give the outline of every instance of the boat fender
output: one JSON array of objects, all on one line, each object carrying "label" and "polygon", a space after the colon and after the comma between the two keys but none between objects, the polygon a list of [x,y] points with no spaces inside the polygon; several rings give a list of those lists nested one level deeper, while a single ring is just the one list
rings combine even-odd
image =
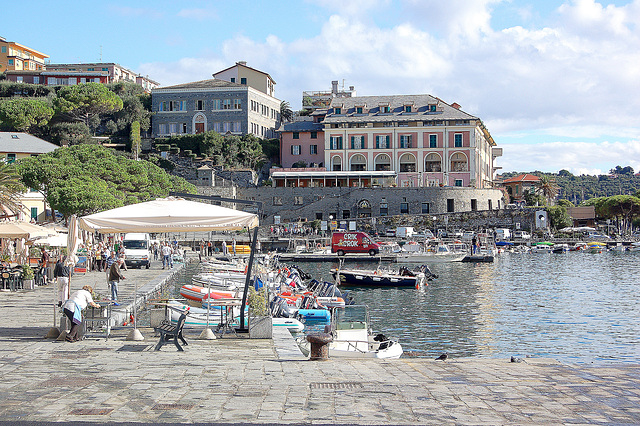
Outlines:
[{"label": "boat fender", "polygon": [[317,249],[320,249],[322,247],[320,243],[317,243],[316,246]]}]

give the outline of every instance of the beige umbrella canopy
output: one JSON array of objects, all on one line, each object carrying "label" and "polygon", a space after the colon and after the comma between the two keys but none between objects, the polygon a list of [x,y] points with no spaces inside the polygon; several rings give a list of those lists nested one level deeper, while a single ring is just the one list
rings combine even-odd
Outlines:
[{"label": "beige umbrella canopy", "polygon": [[38,238],[47,237],[55,234],[55,232],[40,226],[26,222],[20,221],[8,221],[4,222],[0,222],[0,238],[8,238],[12,239],[23,238],[28,240]]},{"label": "beige umbrella canopy", "polygon": [[78,226],[88,231],[97,231],[101,233],[116,233],[139,232],[153,233],[207,231],[240,230],[244,228],[253,228],[259,225],[258,216],[254,214],[209,204],[171,197],[130,205],[78,218]]}]

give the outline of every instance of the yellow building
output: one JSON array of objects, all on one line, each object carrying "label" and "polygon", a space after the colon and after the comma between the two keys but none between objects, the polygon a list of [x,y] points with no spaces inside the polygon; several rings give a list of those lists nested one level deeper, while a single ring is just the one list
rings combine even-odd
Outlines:
[{"label": "yellow building", "polygon": [[15,42],[10,42],[0,36],[0,73],[8,70],[27,71],[36,71],[45,69],[45,59],[49,58],[49,56],[30,48]]},{"label": "yellow building", "polygon": [[[22,158],[34,156],[53,151],[59,147],[56,145],[26,133],[16,132],[0,132],[0,159],[6,163],[11,164]],[[20,219],[29,221],[33,219],[39,222],[52,220],[50,209],[46,203],[43,195],[38,191],[31,190],[26,193],[21,195],[19,199],[23,206],[23,211]]]}]

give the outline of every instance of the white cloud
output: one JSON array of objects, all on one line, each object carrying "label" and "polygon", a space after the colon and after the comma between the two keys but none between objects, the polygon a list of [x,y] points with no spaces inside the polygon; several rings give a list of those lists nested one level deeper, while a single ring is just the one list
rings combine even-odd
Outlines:
[{"label": "white cloud", "polygon": [[528,144],[516,143],[502,144],[504,156],[498,158],[498,164],[506,171],[533,171],[534,169],[547,172],[556,172],[562,169],[568,170],[574,174],[601,174],[606,173],[617,165],[624,166],[630,165],[636,171],[640,171],[640,140],[635,139],[628,142],[602,142],[598,143],[580,142],[557,142]]},{"label": "white cloud", "polygon": [[211,9],[197,8],[193,8],[191,9],[181,9],[177,14],[178,17],[200,21],[205,20],[218,19],[218,15],[216,11]]}]

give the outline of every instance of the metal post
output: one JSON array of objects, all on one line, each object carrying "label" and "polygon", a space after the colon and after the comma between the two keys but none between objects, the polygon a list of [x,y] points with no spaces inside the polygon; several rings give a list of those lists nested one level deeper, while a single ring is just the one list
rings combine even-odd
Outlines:
[{"label": "metal post", "polygon": [[254,229],[253,238],[251,242],[251,249],[245,282],[244,290],[240,312],[240,326],[236,331],[244,333],[248,332],[248,328],[245,328],[245,315],[244,315],[250,280],[253,262],[255,250],[256,243],[258,236],[258,228],[257,225]]}]

